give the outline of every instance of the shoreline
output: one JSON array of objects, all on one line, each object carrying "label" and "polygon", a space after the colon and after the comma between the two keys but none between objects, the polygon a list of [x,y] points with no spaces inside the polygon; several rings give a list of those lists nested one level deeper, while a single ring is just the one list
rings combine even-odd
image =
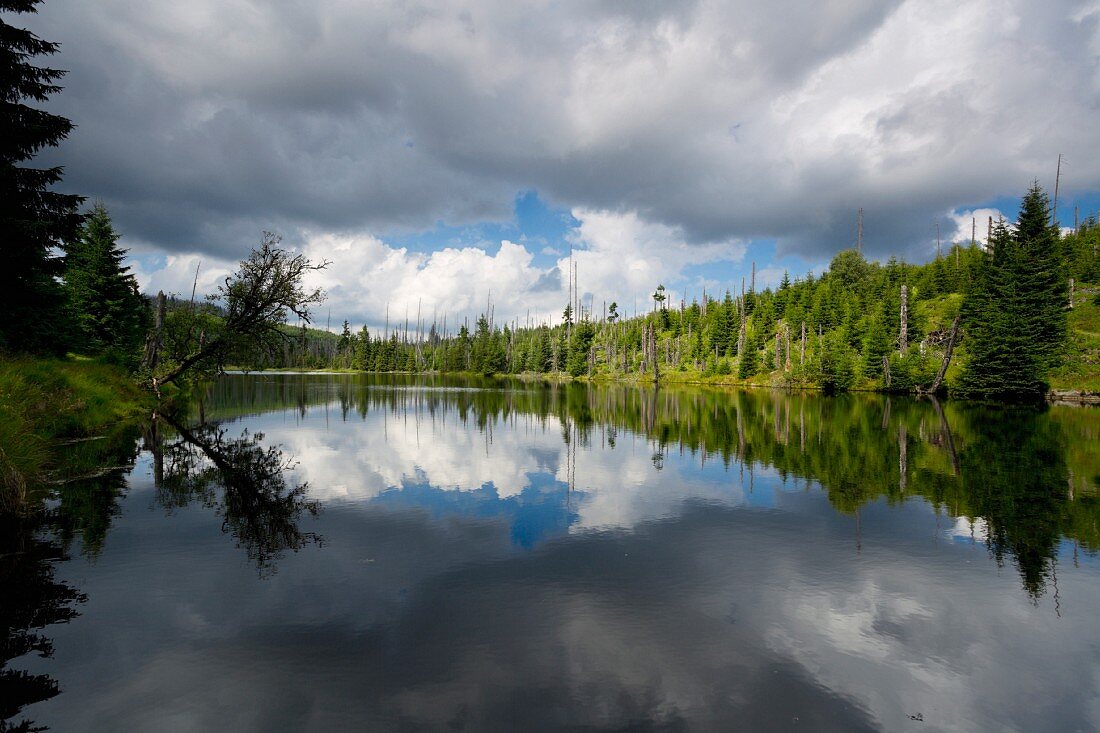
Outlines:
[{"label": "shoreline", "polygon": [[[474,372],[408,371],[374,371],[338,368],[299,369],[289,368],[247,369],[235,367],[224,372],[243,375],[269,374],[323,375],[328,374],[365,374],[419,376],[440,376],[445,375],[467,377],[508,378],[529,382],[600,384],[616,384],[646,386],[658,384],[651,378],[603,375],[572,377],[564,373],[532,373],[504,374],[483,375]],[[767,389],[788,391],[825,392],[823,387],[807,384],[782,384],[745,381],[732,381],[695,377],[688,378],[669,378],[665,375],[660,381],[660,385],[682,385],[739,389]],[[1070,406],[1100,406],[1100,393],[1073,389],[1048,389],[1043,399],[1047,404]],[[872,387],[851,387],[844,392],[917,397],[917,393],[884,390]],[[963,401],[984,402],[960,397],[952,397],[949,392],[946,397]],[[992,401],[996,404],[1013,404],[1005,401]]]}]

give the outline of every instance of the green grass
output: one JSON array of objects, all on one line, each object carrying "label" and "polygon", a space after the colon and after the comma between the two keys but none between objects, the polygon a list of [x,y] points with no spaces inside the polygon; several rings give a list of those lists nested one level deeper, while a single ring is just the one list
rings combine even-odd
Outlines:
[{"label": "green grass", "polygon": [[1100,286],[1083,285],[1077,290],[1073,308],[1069,313],[1070,336],[1064,365],[1050,375],[1051,388],[1058,390],[1070,390],[1100,394],[1100,301]]},{"label": "green grass", "polygon": [[144,391],[119,367],[85,359],[59,360],[55,359],[3,358],[0,362],[0,491],[4,502],[20,503],[25,498],[28,485],[43,477],[53,465],[55,448],[60,441],[97,435],[119,424],[133,419],[150,410],[152,397]]}]

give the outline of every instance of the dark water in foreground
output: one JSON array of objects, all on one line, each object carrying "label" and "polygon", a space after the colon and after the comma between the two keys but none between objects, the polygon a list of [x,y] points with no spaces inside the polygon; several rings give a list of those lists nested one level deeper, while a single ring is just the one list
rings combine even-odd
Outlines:
[{"label": "dark water in foreground", "polygon": [[140,436],[112,437],[119,447],[93,476],[58,486],[44,521],[4,519],[0,580],[0,621],[7,635],[0,678],[0,717],[62,731],[599,730],[1098,730],[1100,719],[1100,410],[1061,408],[1030,412],[884,398],[535,385],[349,376],[229,376],[214,386],[192,421],[159,422]]}]

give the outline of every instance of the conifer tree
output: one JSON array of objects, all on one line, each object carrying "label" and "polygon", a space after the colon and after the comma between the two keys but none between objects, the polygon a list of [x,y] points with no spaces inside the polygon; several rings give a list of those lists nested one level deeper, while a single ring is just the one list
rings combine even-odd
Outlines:
[{"label": "conifer tree", "polygon": [[547,371],[550,366],[550,342],[549,329],[540,326],[532,339],[524,367],[527,372],[541,373]]},{"label": "conifer tree", "polygon": [[727,289],[722,305],[713,321],[711,328],[711,342],[712,349],[716,350],[719,356],[725,355],[728,350],[733,331],[733,322],[732,312],[735,307],[730,293]]},{"label": "conifer tree", "polygon": [[758,345],[754,334],[750,334],[746,339],[744,350],[740,355],[738,371],[738,378],[745,379],[756,374],[759,368],[758,353]]},{"label": "conifer tree", "polygon": [[862,339],[862,372],[865,377],[872,378],[881,376],[883,372],[882,361],[883,357],[887,355],[890,350],[890,343],[881,314],[876,314],[869,322]]},{"label": "conifer tree", "polygon": [[967,331],[968,360],[960,382],[960,392],[971,396],[1033,398],[1045,393],[1047,373],[1061,361],[1067,330],[1067,287],[1057,234],[1051,224],[1049,198],[1035,183],[1024,196],[1016,226],[1010,231],[1003,221],[995,226],[987,251],[964,303],[963,316]]},{"label": "conifer tree", "polygon": [[1035,343],[1035,356],[1045,378],[1046,372],[1060,365],[1067,333],[1067,279],[1061,251],[1061,243],[1057,226],[1051,223],[1051,209],[1049,196],[1034,182],[1024,197],[1013,235],[1021,260],[1020,273],[1029,331]]},{"label": "conifer tree", "polygon": [[480,315],[476,323],[476,328],[473,340],[471,354],[471,370],[488,376],[505,370],[506,355],[500,343],[490,329],[488,321],[485,315]]},{"label": "conifer tree", "polygon": [[365,371],[371,369],[372,365],[371,353],[372,345],[369,330],[365,323],[362,327],[357,340],[355,354],[353,364],[354,368]]},{"label": "conifer tree", "polygon": [[[65,345],[59,336],[63,294],[56,277],[62,274],[62,261],[50,253],[74,238],[81,220],[78,210],[82,197],[54,192],[49,188],[61,180],[61,167],[39,169],[21,166],[44,148],[58,145],[74,127],[68,119],[30,106],[26,102],[41,103],[62,88],[56,84],[65,71],[32,65],[31,58],[56,53],[58,45],[0,20],[0,243],[6,256],[0,273],[0,349],[34,351],[62,351]],[[35,12],[40,0],[0,0],[0,11],[19,13]]]},{"label": "conifer tree", "polygon": [[66,264],[64,273],[65,291],[73,329],[73,347],[86,353],[96,354],[109,351],[135,356],[143,336],[146,310],[135,278],[123,262],[127,251],[118,245],[119,235],[115,232],[108,213],[102,203],[97,202],[74,240],[66,245]]},{"label": "conifer tree", "polygon": [[352,343],[353,339],[350,329],[349,322],[345,319],[343,322],[343,326],[340,338],[337,343],[337,349],[339,354],[343,354],[348,350]]},{"label": "conifer tree", "polygon": [[570,338],[566,365],[566,369],[572,377],[580,376],[586,371],[589,351],[595,336],[595,327],[588,318],[583,318],[574,328]]}]

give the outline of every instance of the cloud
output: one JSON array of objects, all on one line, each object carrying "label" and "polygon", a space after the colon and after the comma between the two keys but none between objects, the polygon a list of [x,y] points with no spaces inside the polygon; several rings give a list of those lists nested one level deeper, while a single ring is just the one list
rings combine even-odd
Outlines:
[{"label": "cloud", "polygon": [[[406,316],[414,329],[418,310],[427,324],[448,317],[448,329],[453,332],[463,318],[475,319],[492,302],[497,323],[559,321],[568,299],[570,259],[566,254],[547,267],[535,264],[535,253],[525,244],[503,240],[495,254],[475,246],[451,247],[425,253],[392,246],[373,236],[307,234],[303,252],[315,261],[328,260],[334,264],[311,278],[311,283],[326,289],[329,299],[320,312],[332,311],[335,324],[343,320],[384,328],[388,307],[390,327],[404,327]],[[684,290],[693,280],[684,272],[688,266],[719,260],[741,260],[746,247],[737,241],[691,244],[681,228],[645,222],[638,214],[576,209],[571,213],[580,224],[569,232],[577,274],[578,292],[584,306],[599,315],[605,302],[617,301],[624,310],[634,301],[643,309],[658,282]]]},{"label": "cloud", "polygon": [[1001,218],[1010,219],[1006,214],[998,209],[990,208],[981,208],[972,210],[964,210],[949,212],[947,218],[954,226],[954,232],[947,228],[944,232],[944,241],[968,243],[973,235],[976,242],[984,246],[988,242],[989,224],[990,220],[995,223]]},{"label": "cloud", "polygon": [[203,251],[231,259],[241,256],[261,228],[355,236],[510,218],[515,191],[535,189],[558,206],[597,211],[632,212],[645,222],[676,228],[692,243],[763,238],[777,240],[779,249],[819,261],[854,241],[854,211],[865,209],[865,249],[871,254],[926,255],[928,222],[942,212],[1021,192],[1035,176],[1049,185],[1056,153],[1072,151],[1064,191],[1100,190],[1100,135],[1094,113],[1100,97],[1100,13],[1094,4],[1066,0],[1038,5],[1021,0],[867,0],[812,4],[696,0],[672,3],[564,2],[552,5],[475,0],[453,4],[331,1],[258,4],[238,0],[199,0],[185,4],[51,0],[29,22],[42,37],[64,42],[56,65],[73,70],[51,106],[80,125],[61,150],[45,158],[67,165],[67,187],[106,200],[127,238],[175,253]]},{"label": "cloud", "polygon": [[192,254],[186,255],[175,255],[169,254],[150,263],[146,262],[144,258],[130,259],[131,270],[137,280],[142,291],[151,294],[159,291],[188,298],[194,288],[197,299],[206,294],[213,293],[229,274],[236,270],[235,263],[230,263],[218,258],[204,257]]}]

